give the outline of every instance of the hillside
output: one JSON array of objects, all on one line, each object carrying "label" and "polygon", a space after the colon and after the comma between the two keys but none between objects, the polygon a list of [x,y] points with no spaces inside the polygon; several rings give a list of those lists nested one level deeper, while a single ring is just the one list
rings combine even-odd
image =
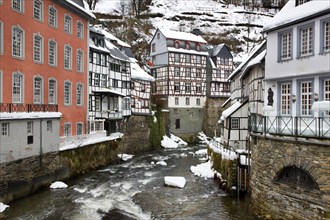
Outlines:
[{"label": "hillside", "polygon": [[114,34],[128,43],[132,45],[134,52],[137,48],[148,49],[147,44],[150,40],[154,31],[158,28],[163,28],[186,32],[190,32],[194,29],[198,29],[202,32],[202,36],[210,43],[214,44],[225,43],[229,46],[237,59],[241,57],[263,38],[261,32],[264,24],[275,15],[276,11],[272,9],[257,8],[238,6],[231,4],[226,4],[213,0],[154,0],[150,1],[150,5],[146,5],[146,9],[136,16],[131,15],[128,4],[124,5],[125,0],[101,0],[97,3],[94,11],[99,19]]}]

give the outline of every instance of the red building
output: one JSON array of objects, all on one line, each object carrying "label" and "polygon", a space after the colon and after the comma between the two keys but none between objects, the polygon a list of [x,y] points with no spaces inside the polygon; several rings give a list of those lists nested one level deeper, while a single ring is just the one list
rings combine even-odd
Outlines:
[{"label": "red building", "polygon": [[87,131],[86,127],[87,117],[87,107],[88,101],[87,97],[88,45],[88,33],[89,20],[93,17],[83,0],[0,0],[0,112],[31,111],[58,111],[62,113],[60,124],[60,136],[71,136],[83,134]]}]

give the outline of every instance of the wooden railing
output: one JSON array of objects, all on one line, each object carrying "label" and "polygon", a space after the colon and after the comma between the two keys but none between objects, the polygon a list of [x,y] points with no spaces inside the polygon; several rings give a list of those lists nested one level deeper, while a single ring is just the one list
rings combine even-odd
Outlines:
[{"label": "wooden railing", "polygon": [[16,112],[58,112],[58,105],[48,104],[35,104],[17,103],[0,103],[0,112],[7,112],[11,113]]},{"label": "wooden railing", "polygon": [[274,135],[278,135],[298,137],[309,138],[330,139],[330,117],[304,117],[298,116],[294,117],[290,116],[264,116],[255,114],[251,114],[249,118],[249,129],[251,132],[258,133],[265,135],[269,134]]}]

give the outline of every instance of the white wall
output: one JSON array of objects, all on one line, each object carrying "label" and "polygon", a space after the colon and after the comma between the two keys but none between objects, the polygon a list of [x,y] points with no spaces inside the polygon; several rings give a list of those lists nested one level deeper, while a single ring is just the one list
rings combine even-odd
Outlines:
[{"label": "white wall", "polygon": [[[205,96],[201,97],[191,96],[186,96],[190,98],[190,105],[186,105],[186,97],[184,96],[177,96],[178,99],[179,97],[179,105],[175,105],[175,100],[176,96],[169,96],[168,99],[168,107],[171,108],[201,108],[205,107],[206,99],[206,97]],[[200,104],[202,105],[196,105],[196,99],[199,98],[200,100]]]},{"label": "white wall", "polygon": [[[152,56],[163,53],[167,51],[166,37],[165,39],[165,37],[158,29],[153,38],[153,39],[150,44],[150,56]],[[151,48],[153,43],[155,43],[156,47],[156,51],[154,52],[152,52],[152,48]],[[160,33],[160,37],[158,40],[157,37],[157,33]]]}]

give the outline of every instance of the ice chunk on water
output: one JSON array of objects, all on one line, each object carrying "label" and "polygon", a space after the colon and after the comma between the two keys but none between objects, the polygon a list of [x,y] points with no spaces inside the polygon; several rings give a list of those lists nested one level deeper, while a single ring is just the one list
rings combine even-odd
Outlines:
[{"label": "ice chunk on water", "polygon": [[165,185],[181,188],[185,188],[184,187],[186,183],[186,179],[184,177],[176,176],[166,176],[164,177]]}]

